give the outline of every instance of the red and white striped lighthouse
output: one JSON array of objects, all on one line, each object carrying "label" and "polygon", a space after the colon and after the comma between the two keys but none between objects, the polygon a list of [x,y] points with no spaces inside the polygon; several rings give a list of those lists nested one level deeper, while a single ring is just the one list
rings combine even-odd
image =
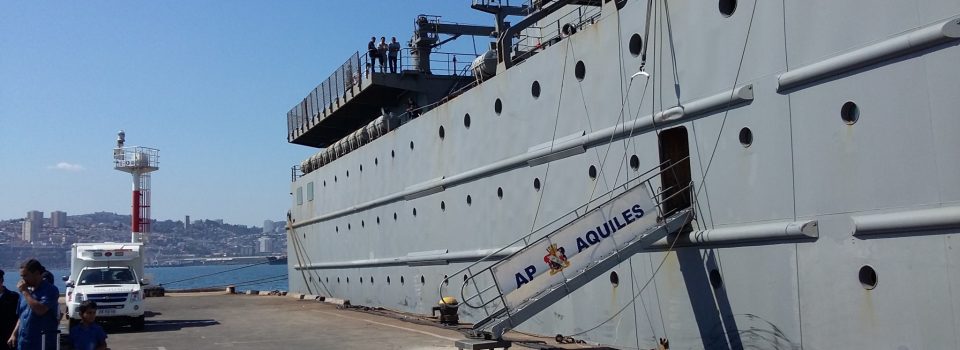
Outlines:
[{"label": "red and white striped lighthouse", "polygon": [[159,155],[159,149],[137,146],[125,147],[125,133],[121,130],[118,134],[117,145],[114,151],[114,169],[132,174],[133,179],[131,227],[131,242],[145,242],[150,230],[150,173],[159,169],[158,159]]}]

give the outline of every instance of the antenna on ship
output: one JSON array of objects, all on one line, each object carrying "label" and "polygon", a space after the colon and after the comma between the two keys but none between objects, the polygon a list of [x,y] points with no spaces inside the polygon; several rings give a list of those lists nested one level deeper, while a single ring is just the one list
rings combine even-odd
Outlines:
[{"label": "antenna on ship", "polygon": [[159,149],[137,146],[125,147],[125,132],[121,129],[118,134],[116,147],[114,149],[114,169],[132,174],[133,183],[132,192],[131,243],[143,243],[150,230],[150,173],[159,169],[158,157]]}]

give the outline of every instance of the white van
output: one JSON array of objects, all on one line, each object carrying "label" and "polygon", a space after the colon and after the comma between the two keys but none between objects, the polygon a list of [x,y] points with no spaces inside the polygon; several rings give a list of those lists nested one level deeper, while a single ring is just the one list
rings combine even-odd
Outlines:
[{"label": "white van", "polygon": [[65,276],[67,313],[72,328],[80,319],[78,308],[81,302],[89,300],[97,302],[97,317],[105,322],[115,321],[130,325],[137,330],[143,329],[145,309],[143,303],[144,295],[141,287],[149,283],[144,277],[143,243],[109,243],[77,243],[72,245],[70,277]]}]

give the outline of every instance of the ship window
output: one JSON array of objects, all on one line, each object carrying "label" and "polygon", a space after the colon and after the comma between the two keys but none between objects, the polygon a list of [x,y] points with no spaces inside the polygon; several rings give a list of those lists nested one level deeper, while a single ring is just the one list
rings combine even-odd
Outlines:
[{"label": "ship window", "polygon": [[302,187],[298,187],[296,193],[296,198],[298,206],[303,204],[303,191]]},{"label": "ship window", "polygon": [[739,140],[742,146],[746,148],[746,147],[750,147],[753,141],[753,137],[752,132],[749,128],[745,127],[740,130],[739,136]]},{"label": "ship window", "polygon": [[443,126],[440,126],[439,129],[438,133],[441,140],[444,139],[445,134]]},{"label": "ship window", "polygon": [[370,283],[373,284],[374,284],[374,278],[372,275],[370,278]]},{"label": "ship window", "polygon": [[422,274],[420,279],[422,284],[425,284],[425,278]]},{"label": "ship window", "polygon": [[464,117],[464,125],[468,130],[470,127],[471,122],[470,120],[470,116],[467,112]]},{"label": "ship window", "polygon": [[361,226],[364,227],[365,227],[365,221],[363,220],[361,220]]},{"label": "ship window", "polygon": [[346,170],[346,177],[349,177],[349,170]]},{"label": "ship window", "polygon": [[615,287],[617,287],[619,284],[619,278],[618,274],[614,271],[610,273],[609,279],[611,284]]},{"label": "ship window", "polygon": [[500,99],[498,97],[495,102],[495,112],[498,116],[501,114],[502,110],[502,103]]},{"label": "ship window", "polygon": [[417,212],[416,208],[413,208],[412,213],[412,214],[414,217],[417,216]]},{"label": "ship window", "polygon": [[341,280],[339,276],[337,278],[337,282],[338,284],[341,283]]},{"label": "ship window", "polygon": [[728,17],[732,15],[736,9],[737,5],[737,0],[719,0],[719,11],[724,17]]},{"label": "ship window", "polygon": [[467,195],[466,199],[466,203],[468,204],[469,207],[472,203],[472,199],[470,195]]},{"label": "ship window", "polygon": [[597,170],[595,166],[591,165],[588,170],[588,174],[591,179],[595,180],[597,177]]},{"label": "ship window", "polygon": [[326,184],[326,182],[324,179],[323,181],[323,185],[325,188]]},{"label": "ship window", "polygon": [[346,283],[349,284],[350,280],[349,281],[349,277],[346,277]]},{"label": "ship window", "polygon": [[336,183],[338,180],[337,176],[334,177],[334,182]]},{"label": "ship window", "polygon": [[391,282],[391,280],[389,276],[386,277],[386,281],[389,285]]},{"label": "ship window", "polygon": [[531,89],[531,93],[534,98],[535,99],[539,98],[541,90],[541,89],[540,85],[538,81],[533,81]]},{"label": "ship window", "polygon": [[539,191],[541,187],[541,184],[539,178],[535,178],[533,184],[534,187],[536,191]]},{"label": "ship window", "polygon": [[464,274],[463,277],[464,282],[466,282],[468,279],[468,275],[466,274]]},{"label": "ship window", "polygon": [[445,211],[445,202],[443,201],[441,201],[440,206],[441,210],[444,211]]},{"label": "ship window", "polygon": [[394,158],[395,157],[395,153],[392,149],[391,151],[391,158]]},{"label": "ship window", "polygon": [[348,223],[348,230],[351,230],[351,225],[352,224]]},{"label": "ship window", "polygon": [[412,141],[411,140],[409,146],[412,151],[414,148],[414,142]]},{"label": "ship window", "polygon": [[401,284],[404,284],[405,282],[405,280],[403,276],[401,276],[400,281]]},{"label": "ship window", "polygon": [[308,182],[307,184],[307,188],[306,192],[307,196],[307,201],[313,201],[314,199],[314,183],[312,182]]},{"label": "ship window", "polygon": [[578,81],[582,81],[584,79],[585,75],[585,65],[582,61],[578,61],[575,67],[575,77],[576,77]]},{"label": "ship window", "polygon": [[443,284],[446,285],[444,286],[449,285],[449,279],[448,275],[444,275],[444,279]]},{"label": "ship window", "polygon": [[853,101],[849,101],[844,103],[841,109],[841,117],[844,122],[849,125],[853,125],[858,121],[859,115],[859,108]]},{"label": "ship window", "polygon": [[378,165],[378,158],[375,157],[375,165]]},{"label": "ship window", "polygon": [[378,215],[376,218],[376,222],[379,226],[380,223],[380,219]]},{"label": "ship window", "polygon": [[335,232],[339,232],[339,226],[335,226]]},{"label": "ship window", "polygon": [[394,212],[393,215],[393,219],[396,221],[398,217],[396,212]]},{"label": "ship window", "polygon": [[863,287],[868,290],[872,290],[876,287],[878,280],[876,272],[870,265],[865,265],[859,269],[859,279]]},{"label": "ship window", "polygon": [[497,192],[498,198],[502,199],[503,197],[503,192],[502,188],[498,188]]},{"label": "ship window", "polygon": [[360,284],[363,284],[363,277],[360,277]]},{"label": "ship window", "polygon": [[325,279],[325,283],[329,283],[329,277],[326,277]]},{"label": "ship window", "polygon": [[630,159],[630,165],[633,170],[637,171],[639,168],[639,159],[637,155],[632,155]]},{"label": "ship window", "polygon": [[363,171],[363,167],[361,163],[359,166],[359,171],[361,172]]},{"label": "ship window", "polygon": [[635,57],[639,56],[642,50],[642,38],[639,33],[634,33],[631,37],[629,43],[629,50],[631,54]]},{"label": "ship window", "polygon": [[709,273],[709,278],[710,282],[713,287],[713,288],[717,289],[721,287],[723,282],[722,277],[720,273],[717,269],[712,269]]}]

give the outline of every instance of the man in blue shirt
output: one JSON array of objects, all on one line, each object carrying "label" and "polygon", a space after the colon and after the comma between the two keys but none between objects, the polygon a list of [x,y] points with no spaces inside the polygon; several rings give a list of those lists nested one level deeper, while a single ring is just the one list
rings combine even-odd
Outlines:
[{"label": "man in blue shirt", "polygon": [[58,341],[57,330],[59,315],[59,308],[58,304],[59,292],[55,286],[43,280],[43,272],[47,270],[36,259],[31,259],[20,265],[21,281],[16,285],[21,295],[18,311],[19,320],[14,335],[7,343],[12,346],[14,342],[19,350],[28,350],[41,349],[44,339],[48,347],[54,348]]},{"label": "man in blue shirt", "polygon": [[4,287],[4,271],[0,269],[0,350],[9,350],[14,348],[7,345],[7,340],[11,338],[14,329],[18,321],[17,311],[19,303],[19,294]]}]

